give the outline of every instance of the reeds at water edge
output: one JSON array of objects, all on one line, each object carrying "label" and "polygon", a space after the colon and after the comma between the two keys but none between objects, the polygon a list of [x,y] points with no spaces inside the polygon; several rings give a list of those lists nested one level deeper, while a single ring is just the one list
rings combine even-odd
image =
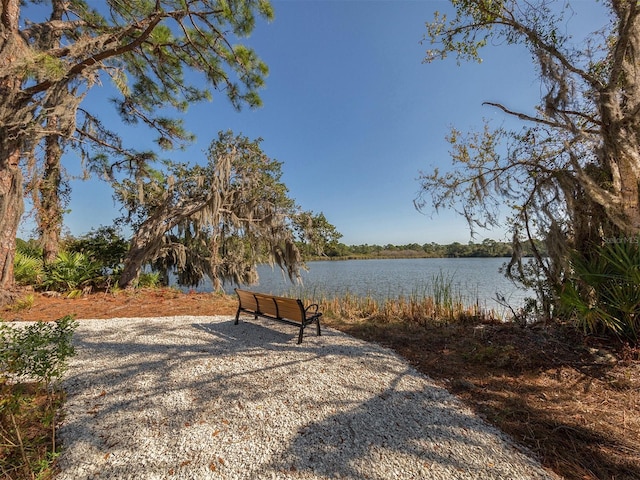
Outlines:
[{"label": "reeds at water edge", "polygon": [[416,323],[420,325],[447,324],[461,322],[494,322],[499,320],[499,315],[493,310],[481,307],[478,297],[473,303],[465,302],[461,288],[453,282],[453,276],[447,276],[441,272],[432,277],[432,281],[420,289],[415,289],[407,295],[387,296],[387,298],[376,298],[371,295],[355,295],[348,291],[340,295],[330,295],[316,289],[311,290],[297,289],[289,295],[319,304],[324,314],[335,318],[358,319],[367,319],[385,322],[407,321]]}]

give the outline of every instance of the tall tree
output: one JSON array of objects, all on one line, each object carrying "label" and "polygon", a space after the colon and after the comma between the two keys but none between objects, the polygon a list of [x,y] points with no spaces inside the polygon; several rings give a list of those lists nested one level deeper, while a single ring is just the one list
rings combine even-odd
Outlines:
[{"label": "tall tree", "polygon": [[[15,242],[17,231],[24,206],[22,188],[22,173],[20,169],[21,143],[16,137],[20,137],[25,124],[30,120],[29,115],[21,106],[22,102],[16,92],[20,91],[24,76],[16,72],[12,75],[1,75],[0,80],[0,138],[0,291],[13,284],[13,261],[16,247]],[[28,46],[20,34],[19,27],[20,0],[2,0],[2,11],[0,11],[0,71],[12,70],[12,66],[19,62],[27,52]]]},{"label": "tall tree", "polygon": [[[121,94],[115,103],[123,119],[128,123],[142,122],[158,132],[157,142],[162,149],[191,138],[182,128],[180,121],[162,115],[168,106],[184,111],[189,103],[210,98],[212,89],[223,91],[238,109],[243,105],[255,106],[261,104],[257,91],[263,84],[267,69],[250,48],[232,43],[238,38],[248,35],[254,27],[256,15],[272,18],[272,9],[267,0],[143,0],[132,2],[110,0],[93,10],[85,0],[52,1],[53,9],[62,8],[64,13],[36,22],[24,18],[20,27],[21,0],[2,0],[0,6],[0,170],[0,292],[6,292],[13,283],[12,269],[16,233],[22,211],[22,174],[19,167],[20,158],[50,133],[51,122],[55,122],[55,138],[73,140],[75,146],[95,161],[107,161],[107,153],[120,155],[120,164],[143,169],[148,160],[155,158],[151,152],[135,152],[123,146],[119,138],[105,127],[99,117],[79,107],[85,93],[104,79],[111,78]],[[198,87],[188,81],[185,75],[186,69],[202,73],[205,87]],[[41,41],[45,35],[62,40],[57,44]]]},{"label": "tall tree", "polygon": [[293,218],[293,225],[294,231],[298,240],[298,245],[306,256],[325,255],[327,251],[336,248],[339,240],[342,236],[331,223],[330,224],[323,213],[315,214],[311,212],[301,212]]},{"label": "tall tree", "polygon": [[[451,0],[456,15],[451,19],[438,13],[428,25],[425,40],[431,43],[424,61],[429,62],[454,54],[461,60],[479,60],[480,49],[489,42],[507,45],[524,45],[532,54],[542,85],[541,102],[529,111],[516,111],[504,103],[486,103],[524,122],[521,131],[487,128],[466,135],[453,128],[449,136],[455,169],[444,174],[437,171],[421,175],[421,193],[415,204],[423,209],[429,205],[458,208],[473,226],[499,226],[501,219],[497,213],[504,202],[512,208],[510,222],[516,244],[515,253],[521,251],[517,244],[522,237],[528,238],[535,250],[534,237],[544,238],[549,256],[537,255],[537,264],[546,281],[542,297],[548,300],[560,286],[565,272],[568,249],[574,248],[587,252],[606,238],[640,233],[640,61],[640,4],[634,0],[604,0],[601,6],[610,16],[603,16],[603,27],[578,44],[565,32],[573,12],[568,2],[499,0]],[[515,277],[525,280],[529,277],[519,262],[512,262],[509,269]]]},{"label": "tall tree", "polygon": [[251,141],[245,137],[224,131],[210,146],[207,164],[193,166],[169,164],[166,173],[156,171],[138,183],[130,179],[115,184],[118,196],[128,213],[127,219],[132,225],[134,234],[120,279],[120,286],[124,288],[135,282],[143,266],[149,262],[166,269],[176,269],[180,283],[187,285],[197,285],[205,276],[211,279],[216,290],[221,288],[223,282],[252,283],[256,280],[256,264],[265,260],[277,264],[293,279],[298,277],[302,264],[300,255],[295,243],[293,222],[301,215],[293,200],[288,197],[286,187],[281,181],[281,163],[269,158],[260,148],[260,140]]}]

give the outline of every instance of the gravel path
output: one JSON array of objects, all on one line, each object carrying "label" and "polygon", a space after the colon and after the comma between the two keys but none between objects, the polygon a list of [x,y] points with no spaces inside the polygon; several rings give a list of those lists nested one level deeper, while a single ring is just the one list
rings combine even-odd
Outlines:
[{"label": "gravel path", "polygon": [[535,461],[515,448],[500,432],[484,423],[452,396],[391,351],[325,327],[321,338],[309,327],[302,344],[298,346],[296,328],[275,322],[249,319],[236,326],[229,316],[203,317],[182,317],[143,319],[81,320],[75,336],[77,351],[63,384],[67,392],[66,415],[58,434],[63,445],[58,480],[99,478],[133,479],[556,479]]}]

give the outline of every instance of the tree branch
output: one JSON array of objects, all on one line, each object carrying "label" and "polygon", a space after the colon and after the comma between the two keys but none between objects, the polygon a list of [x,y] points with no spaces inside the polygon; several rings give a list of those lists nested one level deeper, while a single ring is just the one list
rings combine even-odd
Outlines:
[{"label": "tree branch", "polygon": [[[512,116],[514,116],[522,120],[534,123],[548,126],[555,129],[560,129],[567,130],[566,125],[552,121],[511,110],[499,103],[486,101],[483,105],[493,106]],[[599,130],[587,129],[580,129],[580,131],[591,134],[600,134]],[[593,120],[592,118],[579,112],[561,112],[564,113],[569,113],[578,115],[589,120]]]},{"label": "tree branch", "polygon": [[[86,58],[69,69],[64,77],[68,78],[78,75],[86,69],[107,59],[118,56],[133,50],[142,44],[151,34],[156,26],[165,18],[175,15],[175,11],[173,14],[157,14],[147,19],[148,23],[140,35],[131,42],[124,45],[120,45],[110,48]],[[51,87],[54,82],[50,80],[47,80],[24,90],[24,94],[31,96],[46,90]],[[138,30],[142,27],[132,24],[129,28],[117,35],[109,42],[104,42],[108,44],[118,40],[118,37],[122,38],[132,31]]]}]

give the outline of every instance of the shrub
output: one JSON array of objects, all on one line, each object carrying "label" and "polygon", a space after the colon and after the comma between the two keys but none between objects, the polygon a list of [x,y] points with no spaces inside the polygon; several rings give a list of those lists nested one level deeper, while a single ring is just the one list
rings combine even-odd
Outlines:
[{"label": "shrub", "polygon": [[58,454],[55,441],[56,416],[61,404],[63,396],[58,390],[50,388],[52,381],[60,378],[67,366],[67,359],[75,353],[71,342],[73,333],[77,325],[69,315],[54,322],[39,322],[25,326],[10,327],[7,323],[0,323],[0,474],[5,478],[50,478],[52,462]]},{"label": "shrub", "polygon": [[37,258],[42,258],[43,254],[43,250],[38,241],[34,239],[30,239],[26,241],[18,238],[16,240],[16,251],[27,256]]},{"label": "shrub", "polygon": [[33,294],[29,294],[15,301],[8,307],[13,311],[17,311],[28,310],[32,308],[35,302],[35,298]]},{"label": "shrub", "polygon": [[618,336],[621,340],[637,344],[639,339],[640,327],[640,248],[637,241],[625,240],[626,241],[612,242],[595,248],[594,253],[588,258],[578,252],[573,253],[570,262],[572,273],[559,297],[562,311],[573,318],[578,326],[587,333],[601,333]]},{"label": "shrub", "polygon": [[45,289],[64,292],[76,292],[85,287],[97,284],[103,280],[100,264],[89,259],[85,254],[74,252],[63,252],[59,253],[56,261],[51,264],[44,267],[45,275],[42,285]]},{"label": "shrub", "polygon": [[156,288],[160,286],[161,282],[161,274],[158,272],[144,272],[140,274],[137,283],[137,287],[142,288],[148,287],[151,288]]},{"label": "shrub", "polygon": [[70,239],[66,243],[66,250],[73,252],[82,253],[92,260],[100,264],[104,270],[102,274],[112,274],[120,270],[129,247],[128,242],[120,236],[118,229],[114,227],[108,227],[102,226],[79,238]]},{"label": "shrub", "polygon": [[66,316],[54,322],[38,322],[22,327],[12,327],[5,323],[0,323],[0,372],[19,379],[27,378],[48,384],[54,379],[58,378],[65,372],[67,359],[76,352],[71,342],[74,331],[77,325],[72,316]]},{"label": "shrub", "polygon": [[18,250],[15,255],[14,264],[14,277],[17,284],[22,285],[37,285],[42,280],[44,272],[42,259],[22,252]]}]

